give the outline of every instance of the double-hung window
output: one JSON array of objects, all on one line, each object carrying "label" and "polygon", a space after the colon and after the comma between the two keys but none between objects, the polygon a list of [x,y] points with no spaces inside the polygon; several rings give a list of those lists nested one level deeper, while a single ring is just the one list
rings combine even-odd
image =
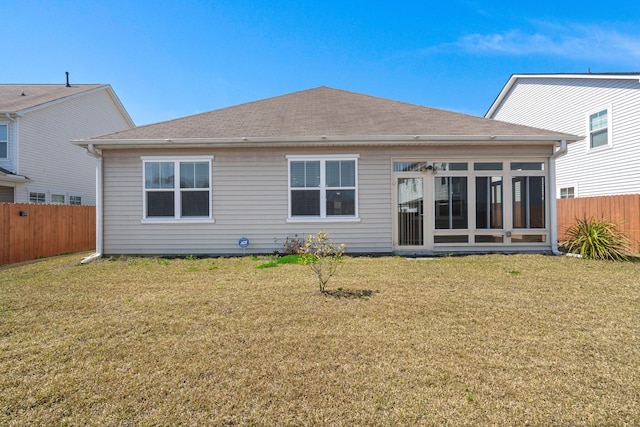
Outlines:
[{"label": "double-hung window", "polygon": [[0,159],[4,159],[8,158],[8,125],[6,124],[0,124]]},{"label": "double-hung window", "polygon": [[336,219],[357,218],[357,155],[348,156],[287,156],[289,163],[289,219]]},{"label": "double-hung window", "polygon": [[607,108],[588,115],[589,149],[593,149],[606,146],[611,145],[610,116],[610,108]]},{"label": "double-hung window", "polygon": [[212,218],[211,209],[211,166],[212,156],[198,156],[179,158],[143,157],[144,183],[144,197],[143,201],[144,209],[143,220],[208,220]]}]

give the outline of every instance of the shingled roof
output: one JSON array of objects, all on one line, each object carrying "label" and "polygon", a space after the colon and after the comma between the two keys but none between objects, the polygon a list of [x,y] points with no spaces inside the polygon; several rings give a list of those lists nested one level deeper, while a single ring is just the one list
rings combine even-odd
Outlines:
[{"label": "shingled roof", "polygon": [[88,84],[72,85],[68,87],[63,84],[0,84],[0,112],[5,113],[19,112],[28,109],[84,92],[106,86],[99,84]]},{"label": "shingled roof", "polygon": [[[451,136],[537,136],[543,139],[562,138],[563,134],[556,132],[513,124],[356,93],[322,86],[315,88],[177,119],[139,127],[107,135],[98,136],[86,141],[99,144],[117,140],[137,141],[146,140],[214,139],[257,138],[351,137],[404,135]],[[570,140],[575,139],[570,135],[564,135]]]}]

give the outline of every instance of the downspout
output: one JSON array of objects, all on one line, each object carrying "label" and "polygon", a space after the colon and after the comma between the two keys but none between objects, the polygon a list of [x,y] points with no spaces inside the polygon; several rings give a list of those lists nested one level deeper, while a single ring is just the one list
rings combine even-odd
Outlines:
[{"label": "downspout", "polygon": [[556,197],[556,159],[563,156],[567,153],[567,144],[566,140],[561,140],[560,148],[551,155],[549,163],[550,163],[549,167],[550,171],[549,175],[550,201],[550,237],[552,246],[551,250],[554,255],[562,255],[558,248],[557,212]]},{"label": "downspout", "polygon": [[86,148],[88,156],[89,155],[96,158],[96,252],[82,260],[81,265],[102,257],[103,245],[103,181],[102,177],[103,173],[103,159],[101,151],[95,148],[93,144],[89,144]]}]

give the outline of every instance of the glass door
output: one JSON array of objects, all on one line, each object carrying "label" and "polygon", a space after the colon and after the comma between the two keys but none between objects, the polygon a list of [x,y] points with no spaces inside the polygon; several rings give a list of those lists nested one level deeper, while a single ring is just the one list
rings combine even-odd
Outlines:
[{"label": "glass door", "polygon": [[420,177],[404,177],[397,179],[397,240],[398,246],[424,246],[424,178]]}]

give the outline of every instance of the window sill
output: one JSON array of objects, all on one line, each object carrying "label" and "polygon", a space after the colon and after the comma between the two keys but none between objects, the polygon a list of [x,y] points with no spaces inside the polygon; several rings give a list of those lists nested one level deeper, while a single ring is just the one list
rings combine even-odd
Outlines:
[{"label": "window sill", "polygon": [[208,224],[215,223],[215,219],[211,218],[205,218],[183,219],[172,219],[166,218],[168,219],[142,219],[140,224],[204,224]]},{"label": "window sill", "polygon": [[285,223],[358,223],[362,220],[358,217],[342,217],[330,218],[308,217],[297,217],[293,218],[287,218]]},{"label": "window sill", "polygon": [[587,154],[590,153],[596,153],[601,151],[605,151],[613,148],[613,144],[608,144],[606,145],[602,145],[597,147],[593,147],[593,148],[588,146],[587,149]]}]

